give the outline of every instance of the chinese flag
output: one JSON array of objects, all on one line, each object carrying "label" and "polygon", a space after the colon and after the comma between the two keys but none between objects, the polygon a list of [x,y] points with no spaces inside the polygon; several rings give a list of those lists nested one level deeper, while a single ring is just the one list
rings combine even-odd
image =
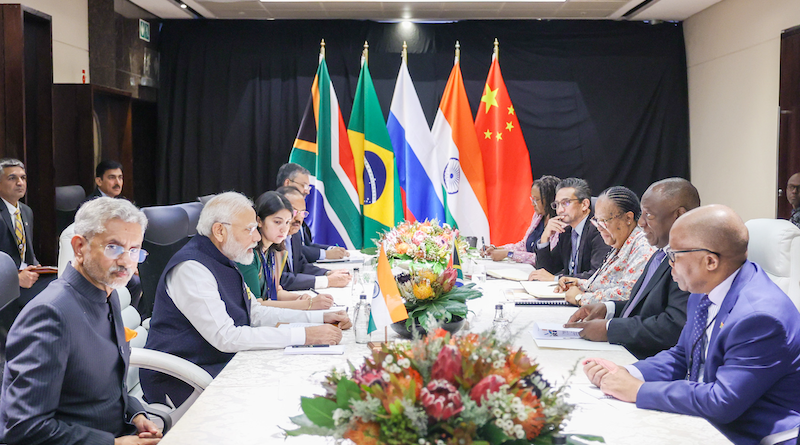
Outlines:
[{"label": "chinese flag", "polygon": [[533,215],[533,207],[530,202],[530,188],[532,184],[532,177],[529,153],[513,106],[501,74],[497,57],[493,56],[491,65],[475,121],[475,126],[483,159],[489,222],[492,244],[500,245],[519,241],[525,234]]}]

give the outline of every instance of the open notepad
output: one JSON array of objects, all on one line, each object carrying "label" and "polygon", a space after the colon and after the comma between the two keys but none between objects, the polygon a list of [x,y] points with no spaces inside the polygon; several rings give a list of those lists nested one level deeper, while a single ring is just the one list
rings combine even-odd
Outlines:
[{"label": "open notepad", "polygon": [[486,271],[486,274],[491,277],[508,280],[515,281],[524,281],[528,280],[530,273],[523,270],[517,269],[510,268],[506,269],[491,269]]},{"label": "open notepad", "polygon": [[537,281],[522,281],[520,282],[526,293],[538,299],[564,300],[566,293],[564,292],[554,292],[557,286],[557,282]]}]

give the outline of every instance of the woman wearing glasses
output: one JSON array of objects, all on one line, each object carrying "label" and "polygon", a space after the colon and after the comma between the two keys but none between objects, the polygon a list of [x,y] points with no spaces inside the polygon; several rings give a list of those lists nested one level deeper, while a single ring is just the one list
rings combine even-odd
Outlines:
[{"label": "woman wearing glasses", "polygon": [[307,294],[300,294],[283,290],[279,283],[280,279],[280,273],[287,258],[283,241],[287,236],[290,224],[294,216],[294,211],[288,199],[274,191],[263,193],[256,201],[255,205],[258,227],[261,237],[252,263],[248,265],[236,263],[251,293],[260,300],[262,305],[301,310],[329,309],[333,303],[333,298],[325,293],[314,296]]},{"label": "woman wearing glasses", "polygon": [[[495,261],[501,261],[506,258],[510,258],[515,262],[531,264],[535,264],[534,244],[540,239],[550,218],[556,216],[556,211],[551,205],[555,199],[556,187],[561,180],[555,176],[545,175],[535,181],[531,188],[531,202],[534,207],[534,213],[530,226],[522,239],[516,243],[496,247],[491,246],[486,249],[484,256],[490,257]],[[558,237],[557,232],[551,239],[551,248],[555,247]]]},{"label": "woman wearing glasses", "polygon": [[629,300],[631,289],[643,271],[645,266],[655,249],[647,240],[643,231],[637,224],[641,211],[639,200],[635,193],[626,187],[617,186],[606,189],[597,199],[595,215],[590,221],[599,231],[605,243],[613,248],[601,266],[589,279],[578,279],[570,277],[561,277],[557,291],[566,291],[566,298],[569,303],[577,306],[614,300]]}]

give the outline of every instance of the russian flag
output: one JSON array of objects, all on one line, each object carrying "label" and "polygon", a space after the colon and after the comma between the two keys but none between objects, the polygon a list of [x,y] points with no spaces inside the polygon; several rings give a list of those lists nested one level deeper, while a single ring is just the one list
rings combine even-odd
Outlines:
[{"label": "russian flag", "polygon": [[387,128],[395,154],[402,196],[405,219],[410,221],[432,219],[444,222],[445,218],[442,189],[439,185],[437,160],[434,153],[434,142],[405,61],[404,59],[401,64],[394,92],[387,124]]}]

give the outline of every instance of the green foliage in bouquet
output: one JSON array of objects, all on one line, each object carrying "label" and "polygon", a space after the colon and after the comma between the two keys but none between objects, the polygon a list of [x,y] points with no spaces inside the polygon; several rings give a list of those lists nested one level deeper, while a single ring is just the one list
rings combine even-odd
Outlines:
[{"label": "green foliage in bouquet", "polygon": [[446,444],[485,445],[549,444],[574,407],[563,400],[564,385],[555,389],[540,374],[538,364],[519,349],[489,333],[453,336],[440,328],[430,335],[408,342],[384,344],[380,351],[373,351],[362,366],[355,368],[351,363],[349,372],[332,371],[323,384],[325,392],[322,396],[301,399],[302,414],[291,419],[299,428],[285,432],[291,436],[307,434],[333,437],[338,440],[349,439],[358,445],[397,444],[442,445]]},{"label": "green foliage in bouquet", "polygon": [[400,274],[396,279],[401,296],[404,300],[408,315],[406,322],[406,327],[411,329],[414,324],[420,325],[427,331],[432,331],[437,323],[448,323],[455,317],[466,318],[468,310],[466,301],[481,297],[482,293],[474,287],[473,282],[460,287],[455,286],[458,272],[449,267],[438,274],[434,269],[418,265],[413,265],[408,273]]}]

